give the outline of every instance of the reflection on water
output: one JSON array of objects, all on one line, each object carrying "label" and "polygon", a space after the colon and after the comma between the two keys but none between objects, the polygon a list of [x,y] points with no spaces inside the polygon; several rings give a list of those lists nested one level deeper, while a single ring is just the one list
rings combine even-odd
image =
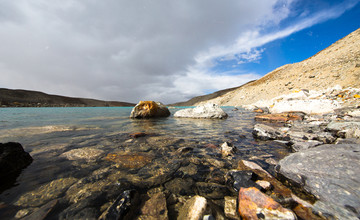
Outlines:
[{"label": "reflection on water", "polygon": [[[129,119],[131,108],[42,108],[38,109],[26,108],[20,109],[0,109],[0,142],[16,141],[21,143],[34,159],[33,163],[23,171],[17,180],[16,185],[0,194],[0,200],[8,204],[16,205],[18,209],[27,209],[31,210],[45,204],[54,199],[61,198],[66,201],[64,207],[72,207],[74,203],[89,199],[95,196],[97,192],[106,193],[108,199],[115,197],[125,188],[137,188],[145,191],[155,187],[163,186],[177,197],[201,193],[193,189],[201,189],[208,184],[225,184],[218,176],[224,176],[229,169],[236,168],[238,159],[250,159],[256,161],[265,168],[271,168],[272,164],[265,161],[275,161],[285,156],[289,152],[282,146],[274,142],[259,142],[254,140],[251,135],[254,114],[244,110],[234,111],[230,108],[223,108],[230,116],[225,120],[213,120],[177,118],[172,117],[160,119]],[[237,150],[233,158],[222,158],[218,147],[225,141],[233,143]],[[145,132],[147,136],[134,139],[128,135],[135,132]],[[172,114],[179,109],[171,108]],[[188,184],[183,184],[186,178]],[[60,210],[60,215],[66,211]],[[105,205],[106,201],[98,206]],[[98,213],[101,207],[97,207]]]}]

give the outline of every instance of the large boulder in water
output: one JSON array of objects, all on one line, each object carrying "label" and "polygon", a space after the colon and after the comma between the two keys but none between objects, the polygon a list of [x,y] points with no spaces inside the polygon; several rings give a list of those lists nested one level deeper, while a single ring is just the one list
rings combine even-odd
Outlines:
[{"label": "large boulder in water", "polygon": [[12,184],[16,179],[23,169],[27,167],[33,160],[29,153],[25,152],[21,144],[13,142],[7,143],[0,143],[0,180],[1,178],[0,185],[0,193],[4,189]]},{"label": "large boulder in water", "polygon": [[166,117],[170,116],[170,112],[166,106],[159,102],[151,101],[140,101],[133,109],[130,115],[130,118],[147,118],[162,117]]},{"label": "large boulder in water", "polygon": [[319,146],[291,154],[280,161],[277,168],[277,172],[301,186],[319,199],[313,206],[322,212],[333,215],[338,219],[358,219],[360,216],[360,169],[360,144],[328,144]]},{"label": "large boulder in water", "polygon": [[174,117],[185,118],[195,118],[214,119],[224,119],[228,117],[227,113],[224,112],[218,105],[209,103],[211,104],[209,104],[201,105],[194,108],[190,108],[177,111],[174,115]]}]

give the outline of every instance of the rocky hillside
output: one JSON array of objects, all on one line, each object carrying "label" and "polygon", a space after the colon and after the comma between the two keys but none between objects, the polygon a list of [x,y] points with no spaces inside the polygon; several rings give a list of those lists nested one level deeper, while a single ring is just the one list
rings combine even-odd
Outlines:
[{"label": "rocky hillside", "polygon": [[344,88],[351,87],[356,88],[360,88],[360,28],[342,39],[336,42],[327,48],[319,52],[315,55],[301,62],[282,66],[267,74],[258,80],[254,81],[230,91],[216,95],[216,93],[200,98],[193,98],[198,102],[186,102],[181,105],[195,105],[202,104],[206,102],[210,102],[224,106],[238,106],[251,104],[261,100],[267,100],[272,99],[278,96],[288,94],[300,89],[313,90],[322,90],[339,85]]},{"label": "rocky hillside", "polygon": [[104,101],[92,99],[76,98],[55,95],[51,95],[44,93],[35,91],[21,90],[15,90],[0,88],[0,107],[100,107],[105,106],[134,106],[135,104],[123,102],[111,101]]}]

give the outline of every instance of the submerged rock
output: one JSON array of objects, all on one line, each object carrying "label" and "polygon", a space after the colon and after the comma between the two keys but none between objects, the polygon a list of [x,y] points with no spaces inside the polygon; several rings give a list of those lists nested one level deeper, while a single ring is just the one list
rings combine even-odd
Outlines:
[{"label": "submerged rock", "polygon": [[33,160],[29,153],[25,152],[21,144],[13,142],[8,142],[10,143],[0,143],[0,176],[1,182],[0,186],[4,184],[4,180],[10,180],[8,179],[13,177],[11,176],[17,177],[21,171],[23,169],[29,165]]},{"label": "submerged rock", "polygon": [[62,194],[73,184],[77,181],[77,179],[73,177],[70,177],[66,178],[62,178],[55,180],[52,181],[46,184],[41,186],[37,189],[33,191],[23,194],[18,200],[15,204],[19,206],[29,207],[29,206],[33,207],[38,206],[40,206],[52,200],[57,198]]},{"label": "submerged rock", "polygon": [[228,117],[227,113],[224,112],[218,105],[214,104],[207,104],[199,106],[198,106],[194,108],[183,109],[178,111],[174,114],[174,117],[185,118],[193,118],[212,119],[224,119]]},{"label": "submerged rock", "polygon": [[168,220],[168,212],[167,207],[165,194],[163,192],[159,192],[152,196],[151,197],[150,199],[146,201],[144,205],[141,209],[141,215],[137,218],[140,219],[147,219]]},{"label": "submerged rock", "polygon": [[259,217],[263,219],[285,219],[289,220],[293,219],[297,219],[294,213],[287,209],[283,207],[278,203],[271,198],[261,192],[257,188],[251,187],[249,188],[241,188],[239,192],[239,213],[242,219],[259,219]]},{"label": "submerged rock", "polygon": [[281,174],[295,183],[302,186],[307,191],[315,196],[320,200],[315,203],[315,208],[319,209],[324,213],[329,213],[340,219],[352,219],[359,218],[360,208],[360,199],[358,195],[360,194],[360,170],[356,168],[360,166],[360,144],[344,144],[332,145],[328,144],[319,146],[289,155],[280,161],[276,170]]},{"label": "submerged rock", "polygon": [[162,117],[166,117],[170,116],[170,112],[166,106],[159,102],[151,101],[140,101],[133,109],[131,112],[130,117],[131,118],[147,118]]},{"label": "submerged rock", "polygon": [[140,168],[151,162],[153,160],[153,156],[147,154],[141,153],[110,153],[106,156],[105,160],[115,162],[117,167],[126,168],[131,169]]},{"label": "submerged rock", "polygon": [[66,152],[60,155],[62,157],[64,157],[68,159],[69,160],[76,160],[83,159],[89,161],[94,161],[98,159],[104,152],[103,150],[98,149],[91,147],[86,147],[84,148],[74,149]]},{"label": "submerged rock", "polygon": [[181,220],[198,220],[202,218],[204,214],[207,204],[207,202],[205,198],[201,196],[194,196],[184,204],[185,205],[181,208],[178,219]]},{"label": "submerged rock", "polygon": [[119,196],[113,203],[99,218],[99,220],[103,220],[122,219],[130,219],[134,213],[133,213],[135,208],[136,209],[139,202],[138,193],[134,190],[126,190],[120,195]]}]

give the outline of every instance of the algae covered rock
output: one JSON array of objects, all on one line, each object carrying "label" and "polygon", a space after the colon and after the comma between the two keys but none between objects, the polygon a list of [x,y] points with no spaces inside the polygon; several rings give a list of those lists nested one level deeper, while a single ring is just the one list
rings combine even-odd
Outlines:
[{"label": "algae covered rock", "polygon": [[130,118],[147,118],[166,117],[170,116],[170,112],[166,106],[159,102],[151,101],[140,101],[133,109],[130,115]]}]

